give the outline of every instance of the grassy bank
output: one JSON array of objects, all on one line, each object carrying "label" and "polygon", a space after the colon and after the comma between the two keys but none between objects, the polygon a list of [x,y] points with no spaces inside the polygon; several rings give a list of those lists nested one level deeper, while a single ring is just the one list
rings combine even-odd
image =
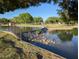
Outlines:
[{"label": "grassy bank", "polygon": [[4,31],[5,32],[0,32],[0,59],[43,59],[41,58],[48,59],[64,59],[64,58],[54,53],[52,53],[48,51],[41,48],[35,46],[29,43],[21,41],[22,40],[17,37],[12,33]]},{"label": "grassy bank", "polygon": [[[48,28],[48,31],[57,30],[70,30],[74,28],[78,28],[78,24],[73,25],[61,24],[47,24],[41,25],[29,24],[16,24],[16,26],[25,27],[43,27],[43,26]],[[7,25],[2,25],[5,26],[9,26]]]},{"label": "grassy bank", "polygon": [[[17,26],[30,27],[41,27],[46,26],[44,27],[52,28],[57,27],[57,28],[61,27],[70,26],[78,26],[78,24],[71,25],[63,24],[46,24],[42,25],[34,24],[14,24]],[[4,26],[8,26],[6,23],[5,25],[1,25]]]}]

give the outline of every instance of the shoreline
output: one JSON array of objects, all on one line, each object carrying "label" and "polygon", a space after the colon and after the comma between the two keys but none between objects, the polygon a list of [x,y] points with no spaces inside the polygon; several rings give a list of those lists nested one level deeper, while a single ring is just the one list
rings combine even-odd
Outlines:
[{"label": "shoreline", "polygon": [[[40,28],[44,27],[48,28],[48,31],[55,30],[70,30],[74,28],[78,28],[78,24],[73,25],[61,24],[49,24],[39,25],[27,24],[17,24],[14,26],[21,27],[40,27]],[[4,27],[5,26],[9,26],[7,25],[1,25]],[[13,25],[12,27],[14,27]]]},{"label": "shoreline", "polygon": [[[38,51],[43,54],[43,57],[46,57],[44,56],[49,57],[48,53],[49,54],[51,55],[51,58],[56,59],[67,59],[65,58],[64,57],[57,54],[49,51],[45,49],[39,47],[31,44],[31,43],[26,42],[22,41],[16,40],[17,41],[17,44],[15,45],[18,45],[18,43],[22,43],[20,44],[24,45],[24,47],[28,47],[26,46],[30,47],[29,46],[33,48],[34,51],[35,49],[35,52],[37,48],[38,49],[37,52]],[[5,31],[1,31],[4,33],[7,35],[7,34],[10,35],[14,36],[16,38],[14,39],[18,39],[18,37],[14,34],[11,32]],[[24,49],[23,46],[17,46],[22,48]],[[16,41],[14,40],[13,40],[14,42]],[[4,37],[4,36],[3,35],[3,37]],[[30,49],[29,48],[29,50],[30,50]],[[44,55],[44,53],[45,53],[45,54]],[[46,54],[48,55],[45,55]]]},{"label": "shoreline", "polygon": [[72,30],[74,28],[78,28],[78,26],[63,26],[65,27],[61,27],[57,28],[59,27],[48,28],[49,33],[50,31],[61,30]]}]

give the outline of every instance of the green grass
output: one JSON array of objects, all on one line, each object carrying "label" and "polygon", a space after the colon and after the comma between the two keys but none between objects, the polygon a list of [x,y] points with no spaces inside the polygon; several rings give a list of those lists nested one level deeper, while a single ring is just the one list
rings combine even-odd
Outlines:
[{"label": "green grass", "polygon": [[[61,27],[70,26],[66,24],[43,24],[45,25],[37,24],[16,24],[14,25],[18,26],[31,27],[40,27],[44,26],[50,28],[52,28],[59,27],[57,28]],[[77,26],[77,24],[73,24],[75,25],[69,25],[72,26]],[[8,26],[6,23],[5,25],[1,25],[4,26]]]}]

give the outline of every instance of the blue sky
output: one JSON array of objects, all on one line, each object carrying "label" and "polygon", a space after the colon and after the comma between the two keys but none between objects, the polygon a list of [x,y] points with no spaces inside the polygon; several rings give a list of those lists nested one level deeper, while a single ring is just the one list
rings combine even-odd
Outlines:
[{"label": "blue sky", "polygon": [[47,3],[43,3],[45,4],[41,4],[41,6],[36,7],[38,6],[33,7],[33,6],[28,8],[22,9],[17,9],[13,11],[7,12],[3,14],[0,14],[0,18],[12,18],[19,15],[19,14],[24,13],[30,13],[33,17],[38,16],[42,17],[44,20],[51,16],[56,16],[54,17],[58,16],[57,12],[57,8],[58,9],[60,8],[58,6],[53,4],[54,3],[49,4]]}]

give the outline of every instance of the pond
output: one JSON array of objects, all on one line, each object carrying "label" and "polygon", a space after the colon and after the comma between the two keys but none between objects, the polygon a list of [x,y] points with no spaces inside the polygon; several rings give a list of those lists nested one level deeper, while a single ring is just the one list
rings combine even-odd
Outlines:
[{"label": "pond", "polygon": [[[56,52],[56,53],[65,57],[68,59],[77,59],[78,55],[77,57],[78,51],[78,33],[77,35],[78,30],[76,29],[74,29],[70,31],[62,31],[64,30],[60,31],[55,31],[47,34],[46,37],[51,40],[53,40],[57,43],[53,44],[48,44],[51,46],[53,46],[52,50],[50,49],[52,51]],[[53,48],[58,49],[60,50],[53,50]],[[57,53],[57,51],[58,51],[58,52]]]},{"label": "pond", "polygon": [[[44,34],[44,38],[45,37],[49,40],[55,41],[55,44],[49,43],[50,44],[45,44],[38,42],[30,42],[35,45],[43,48],[55,53],[60,55],[68,59],[78,59],[78,30],[79,29],[75,28],[71,30],[64,30],[58,31],[54,31],[43,33]],[[10,31],[16,34],[19,34],[17,35],[23,37],[20,35],[26,32],[40,29],[41,28],[36,28],[22,27],[0,27],[0,30]]]}]

